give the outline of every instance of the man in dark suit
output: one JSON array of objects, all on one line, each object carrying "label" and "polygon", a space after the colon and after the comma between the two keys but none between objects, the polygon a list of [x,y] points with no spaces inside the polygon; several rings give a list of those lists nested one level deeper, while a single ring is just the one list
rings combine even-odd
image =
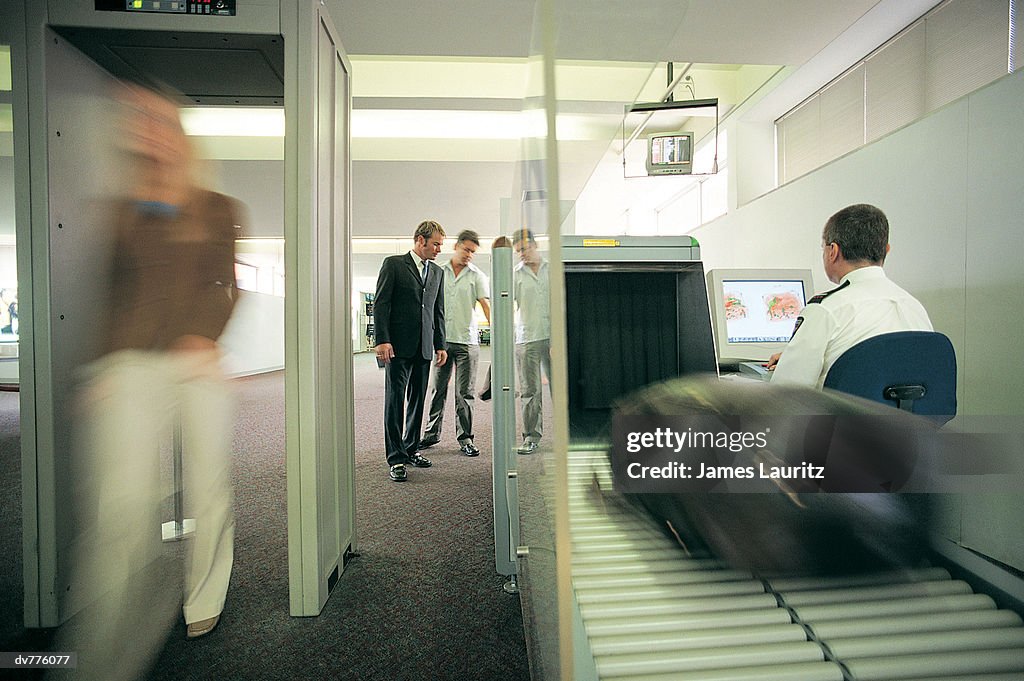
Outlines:
[{"label": "man in dark suit", "polygon": [[446,363],[443,272],[433,261],[441,250],[445,232],[436,221],[424,221],[415,229],[413,249],[409,253],[385,258],[379,275],[374,303],[374,321],[377,344],[375,349],[378,363],[383,363],[386,370],[384,425],[386,454],[390,478],[398,483],[407,479],[406,464],[424,468],[432,465],[429,460],[417,453],[431,360],[441,367]]}]

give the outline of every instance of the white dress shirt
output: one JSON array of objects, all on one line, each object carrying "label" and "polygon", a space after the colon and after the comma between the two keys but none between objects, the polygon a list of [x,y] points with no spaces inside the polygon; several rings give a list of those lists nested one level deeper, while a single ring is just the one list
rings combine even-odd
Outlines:
[{"label": "white dress shirt", "polygon": [[857,269],[847,274],[835,290],[813,297],[801,312],[797,329],[781,356],[772,376],[772,382],[809,385],[821,387],[830,367],[847,349],[868,338],[887,333],[901,331],[932,331],[933,327],[927,313],[919,301],[887,278],[880,266],[871,266]]},{"label": "white dress shirt", "polygon": [[425,281],[425,275],[424,266],[426,261],[418,256],[415,251],[411,250],[410,249],[409,254],[411,256],[422,281]]}]

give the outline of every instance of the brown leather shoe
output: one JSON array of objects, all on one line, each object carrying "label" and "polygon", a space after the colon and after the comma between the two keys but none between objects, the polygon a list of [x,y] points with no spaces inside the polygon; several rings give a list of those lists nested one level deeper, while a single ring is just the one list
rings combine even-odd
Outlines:
[{"label": "brown leather shoe", "polygon": [[212,632],[219,622],[219,615],[210,618],[187,624],[186,633],[188,639],[193,639],[203,636]]}]

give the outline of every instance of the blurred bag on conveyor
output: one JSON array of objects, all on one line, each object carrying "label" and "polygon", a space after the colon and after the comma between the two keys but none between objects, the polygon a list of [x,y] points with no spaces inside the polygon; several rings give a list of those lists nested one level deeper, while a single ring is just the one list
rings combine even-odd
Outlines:
[{"label": "blurred bag on conveyor", "polygon": [[649,515],[691,555],[713,554],[735,567],[767,572],[826,574],[893,569],[920,565],[926,558],[931,511],[927,489],[929,453],[937,430],[931,421],[890,407],[833,391],[749,381],[730,381],[711,376],[679,378],[647,387],[621,400],[614,409],[610,455],[616,488]]}]

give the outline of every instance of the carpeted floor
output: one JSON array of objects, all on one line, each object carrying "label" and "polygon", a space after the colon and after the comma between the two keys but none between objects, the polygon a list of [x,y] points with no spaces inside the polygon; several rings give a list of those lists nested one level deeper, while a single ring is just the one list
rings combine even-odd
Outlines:
[{"label": "carpeted floor", "polygon": [[[308,679],[415,680],[529,679],[519,599],[502,592],[503,577],[494,572],[489,403],[477,403],[477,443],[483,454],[475,459],[460,455],[455,440],[451,396],[442,443],[425,452],[435,462],[431,469],[410,469],[410,479],[402,485],[389,481],[384,461],[382,425],[383,377],[370,354],[356,355],[356,469],[358,556],[350,562],[319,618],[291,618],[288,613],[286,486],[284,458],[284,388],[282,372],[234,380],[240,406],[235,436],[236,556],[228,599],[219,629],[201,640],[185,641],[182,623],[168,640],[152,672],[150,679]],[[0,395],[0,624],[0,650],[46,649],[51,632],[22,629],[20,457],[17,452],[17,396]]]}]

